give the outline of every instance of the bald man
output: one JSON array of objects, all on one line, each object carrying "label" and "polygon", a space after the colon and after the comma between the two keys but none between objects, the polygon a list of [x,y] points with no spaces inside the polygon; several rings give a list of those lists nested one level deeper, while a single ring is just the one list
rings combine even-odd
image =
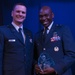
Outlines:
[{"label": "bald man", "polygon": [[[70,29],[66,26],[61,25],[57,24],[55,24],[53,20],[54,16],[54,15],[50,7],[46,6],[43,6],[40,11],[39,16],[39,18],[41,23],[44,27],[42,30],[35,35],[35,39],[34,43],[35,49],[35,53],[34,58],[35,56],[35,61],[39,62],[38,61],[38,59],[43,52],[48,54],[53,60],[55,64],[53,66],[47,67],[43,69],[41,69],[38,65],[38,63],[35,64],[35,70],[37,75],[72,75],[71,70],[71,66],[75,61],[75,43],[72,35]],[[45,30],[46,31],[46,35],[44,38]]]}]

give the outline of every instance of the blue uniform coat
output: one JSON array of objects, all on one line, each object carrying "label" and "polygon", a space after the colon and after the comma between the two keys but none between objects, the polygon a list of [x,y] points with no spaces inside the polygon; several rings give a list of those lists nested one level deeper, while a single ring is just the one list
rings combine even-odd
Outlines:
[{"label": "blue uniform coat", "polygon": [[75,43],[69,28],[66,26],[56,25],[54,24],[51,29],[47,35],[45,42],[43,42],[43,29],[42,31],[37,33],[35,37],[35,59],[37,62],[39,55],[43,52],[45,52],[49,54],[53,59],[55,63],[55,65],[53,67],[58,74],[59,75],[72,75],[70,67],[71,67],[71,66],[75,61]]},{"label": "blue uniform coat", "polygon": [[0,27],[0,75],[31,75],[33,58],[33,44],[32,35],[30,31],[26,29],[24,29],[25,39],[25,44],[23,43],[20,37],[18,32],[16,30],[12,25],[7,25],[9,26],[4,26]]}]

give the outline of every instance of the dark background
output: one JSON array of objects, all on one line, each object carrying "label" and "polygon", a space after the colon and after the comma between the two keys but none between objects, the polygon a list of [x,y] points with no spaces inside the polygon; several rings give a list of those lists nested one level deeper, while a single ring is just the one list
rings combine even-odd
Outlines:
[{"label": "dark background", "polygon": [[[72,1],[64,0],[3,0],[1,1],[0,2],[0,25],[7,25],[11,23],[12,21],[11,13],[12,7],[15,3],[20,2],[22,2],[26,5],[27,9],[27,16],[25,21],[24,22],[24,26],[30,30],[32,31],[33,35],[39,30],[42,28],[42,25],[40,25],[39,20],[39,11],[42,6],[46,5],[51,7],[55,15],[54,22],[57,24],[68,25],[70,28],[74,37],[75,40],[75,33],[74,35],[75,29],[75,4],[74,0],[73,1],[71,0]],[[75,63],[72,67],[72,69],[73,75],[75,75],[75,69],[74,71],[75,67]]]}]

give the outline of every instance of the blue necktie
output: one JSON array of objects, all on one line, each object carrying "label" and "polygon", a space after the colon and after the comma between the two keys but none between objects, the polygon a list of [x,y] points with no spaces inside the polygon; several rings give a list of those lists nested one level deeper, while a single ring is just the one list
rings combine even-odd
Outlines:
[{"label": "blue necktie", "polygon": [[47,36],[47,32],[48,28],[45,28],[45,30],[43,36],[43,37],[44,42]]},{"label": "blue necktie", "polygon": [[22,28],[19,28],[19,34],[22,41],[24,44],[24,41],[23,36],[21,30],[22,32]]}]

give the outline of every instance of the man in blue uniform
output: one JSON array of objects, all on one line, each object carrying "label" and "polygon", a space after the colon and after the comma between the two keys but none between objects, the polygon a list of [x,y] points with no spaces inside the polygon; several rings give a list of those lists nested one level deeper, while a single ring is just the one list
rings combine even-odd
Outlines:
[{"label": "man in blue uniform", "polygon": [[0,29],[0,75],[31,75],[33,58],[33,45],[32,34],[29,30],[24,28],[23,25],[23,21],[25,20],[26,16],[26,6],[21,3],[17,3],[13,8],[11,15],[13,19],[11,24],[7,26],[1,26]]},{"label": "man in blue uniform", "polygon": [[[71,66],[75,61],[75,43],[69,28],[66,26],[56,24],[55,25],[53,20],[54,16],[54,15],[50,7],[46,6],[45,6],[41,8],[39,16],[40,21],[43,25],[44,27],[45,28],[36,34],[34,43],[35,47],[35,60],[39,62],[38,59],[42,53],[45,53],[49,55],[53,60],[55,64],[52,66],[48,67],[46,63],[46,65],[44,63],[43,66],[45,65],[46,67],[47,68],[43,68],[41,67],[40,69],[40,67],[42,64],[40,64],[40,66],[36,63],[35,68],[36,74],[39,75],[72,75],[71,70]],[[43,61],[40,63],[43,63],[44,60],[45,58],[45,56],[43,56],[42,59]]]}]

